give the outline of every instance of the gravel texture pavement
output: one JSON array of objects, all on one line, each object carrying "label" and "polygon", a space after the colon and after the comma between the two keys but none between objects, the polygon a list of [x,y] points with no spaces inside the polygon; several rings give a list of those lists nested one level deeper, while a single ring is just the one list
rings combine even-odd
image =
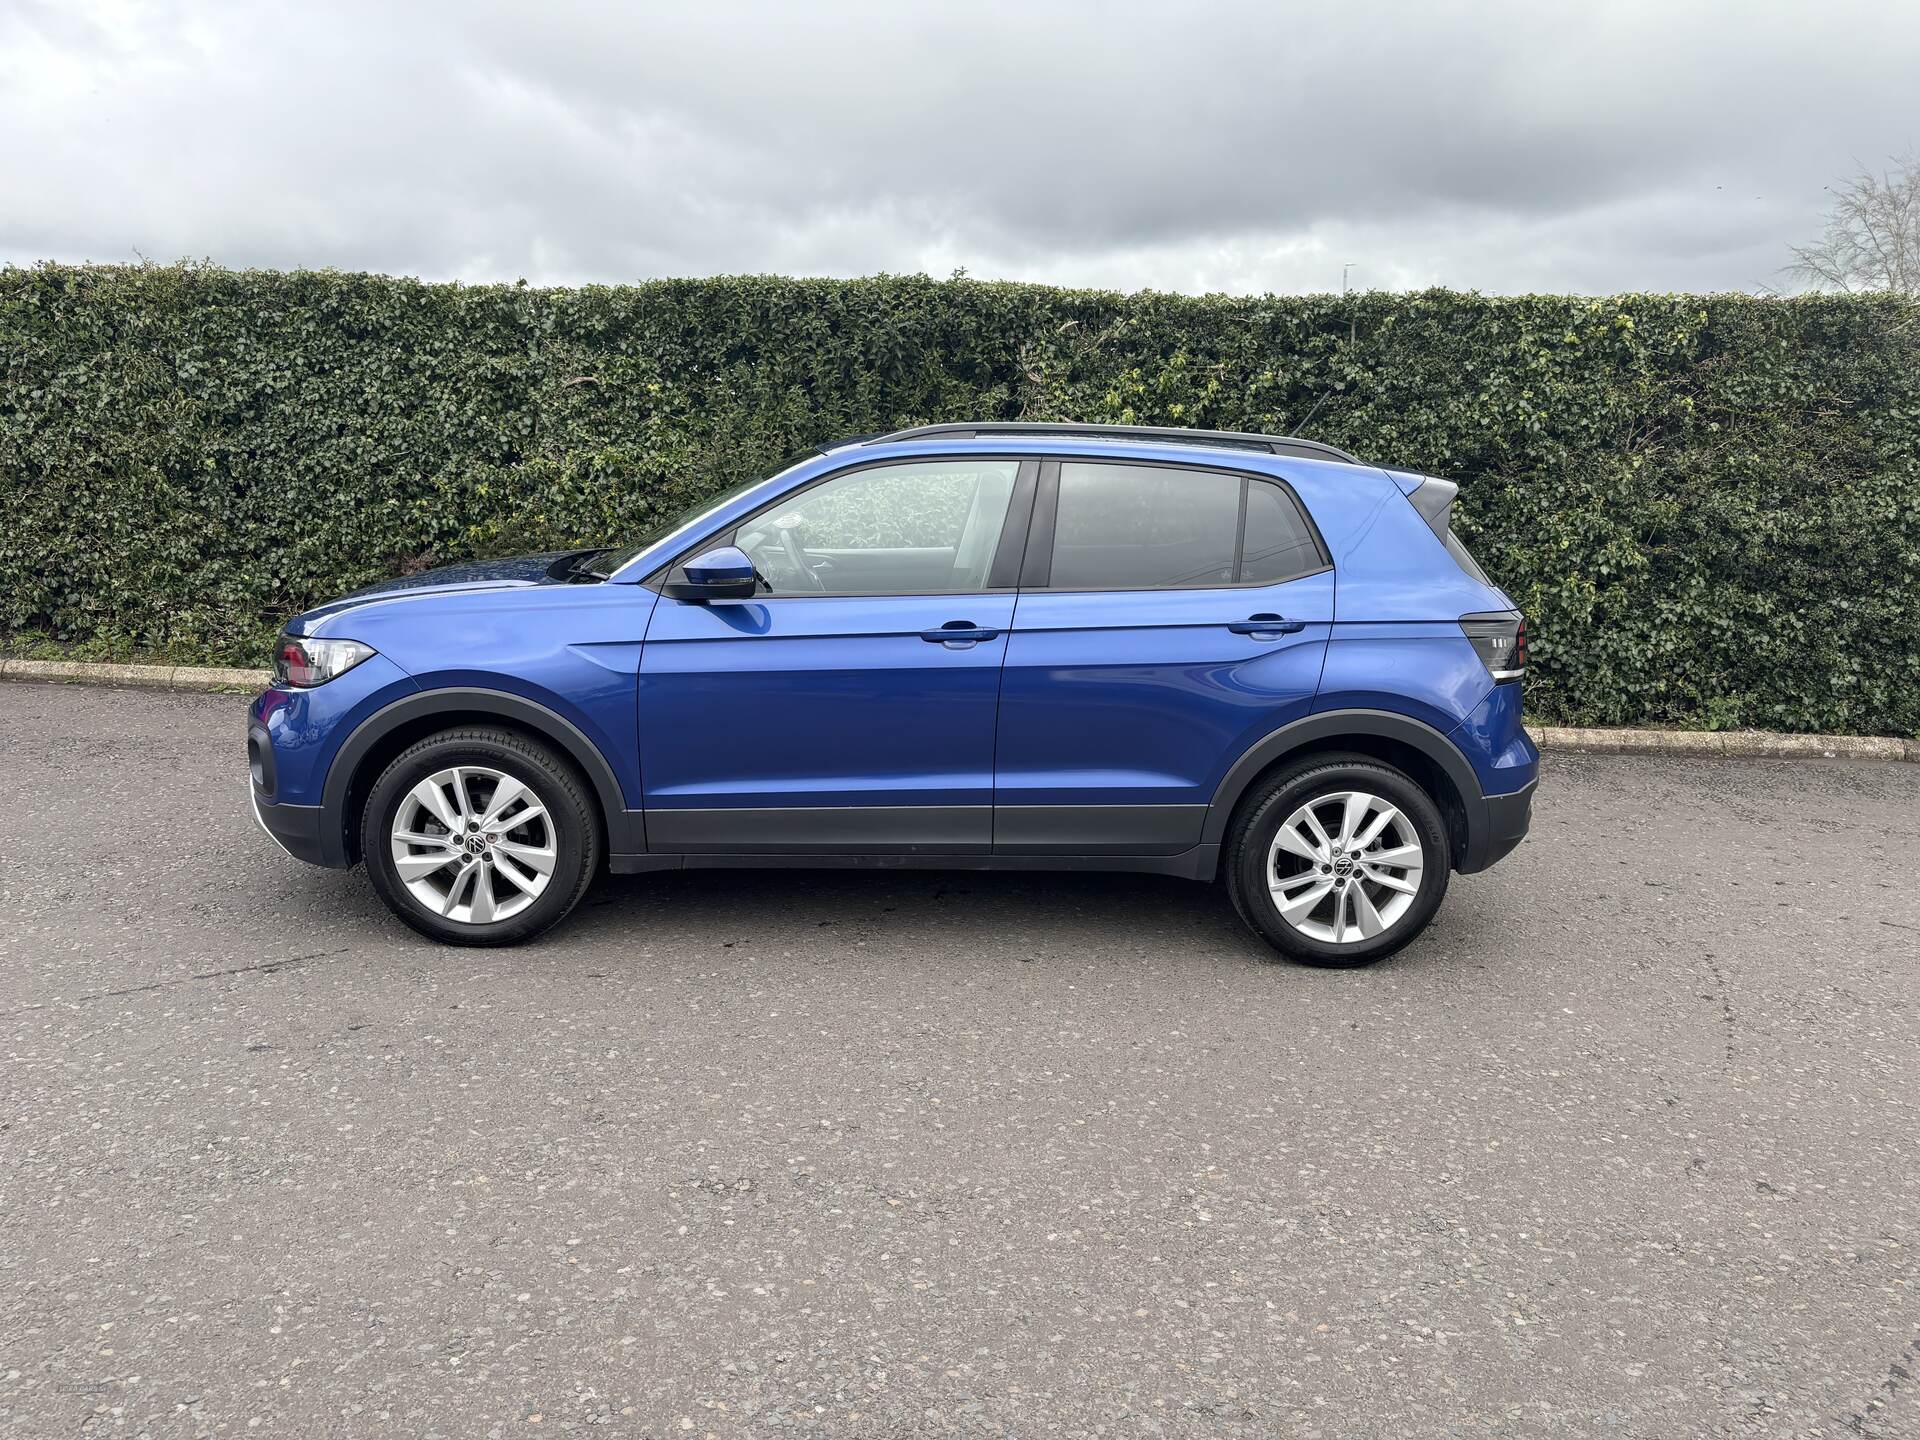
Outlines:
[{"label": "gravel texture pavement", "polygon": [[281,855],[247,814],[241,701],[230,697],[0,683],[0,1435],[646,1435],[1920,1436],[1920,766],[1853,762],[1550,756],[1529,842],[1489,875],[1458,878],[1430,934],[1377,969],[1323,973],[1274,962],[1213,888],[1144,876],[708,872],[603,880],[564,928],[517,952],[439,949],[387,917],[360,874],[315,871]]}]

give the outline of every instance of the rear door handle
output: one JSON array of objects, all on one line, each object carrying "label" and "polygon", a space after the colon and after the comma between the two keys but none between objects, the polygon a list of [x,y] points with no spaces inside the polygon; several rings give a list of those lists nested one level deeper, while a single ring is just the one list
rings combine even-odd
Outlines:
[{"label": "rear door handle", "polygon": [[1274,638],[1281,634],[1301,632],[1306,622],[1299,620],[1288,620],[1276,614],[1260,613],[1250,617],[1245,621],[1229,623],[1227,627],[1232,633],[1248,635],[1257,638]]},{"label": "rear door handle", "polygon": [[957,620],[947,622],[940,628],[921,632],[921,637],[925,642],[942,644],[951,649],[967,648],[979,642],[999,638],[1000,629],[975,626],[971,621]]}]

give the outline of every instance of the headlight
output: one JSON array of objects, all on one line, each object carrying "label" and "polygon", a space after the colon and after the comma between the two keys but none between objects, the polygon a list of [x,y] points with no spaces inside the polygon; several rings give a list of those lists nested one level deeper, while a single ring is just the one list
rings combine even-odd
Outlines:
[{"label": "headlight", "polygon": [[283,634],[277,645],[274,671],[275,683],[298,688],[312,688],[337,677],[376,653],[371,647],[354,640],[299,637]]}]

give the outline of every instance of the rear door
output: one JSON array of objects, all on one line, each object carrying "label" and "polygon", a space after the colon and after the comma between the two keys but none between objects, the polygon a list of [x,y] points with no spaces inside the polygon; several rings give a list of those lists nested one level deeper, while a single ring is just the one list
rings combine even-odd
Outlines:
[{"label": "rear door", "polygon": [[661,598],[649,627],[640,667],[640,748],[649,848],[664,853],[985,853],[990,844],[995,711],[1037,462],[961,455],[844,470],[780,500],[694,549],[735,543],[751,557],[767,588],[752,600],[695,602]]},{"label": "rear door", "polygon": [[995,778],[995,854],[1176,853],[1198,843],[1207,805],[1230,764],[1261,735],[1307,713],[1317,688],[1334,610],[1334,576],[1321,541],[1293,493],[1277,479],[1202,466],[1123,460],[1065,459],[1043,463],[1001,687]]}]

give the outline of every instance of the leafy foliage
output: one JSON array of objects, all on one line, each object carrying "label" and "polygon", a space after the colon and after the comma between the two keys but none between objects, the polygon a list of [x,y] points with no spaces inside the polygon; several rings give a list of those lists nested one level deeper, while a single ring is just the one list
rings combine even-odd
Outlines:
[{"label": "leafy foliage", "polygon": [[1307,433],[1385,462],[1460,480],[1459,527],[1484,564],[1525,606],[1537,638],[1529,707],[1549,721],[1916,733],[1920,725],[1920,339],[1895,301],[1873,297],[1487,297],[1449,293],[1234,299],[1117,294],[914,277],[837,281],[735,278],[557,290],[439,285],[351,274],[54,265],[0,271],[0,637],[102,652],[256,664],[286,615],[386,574],[492,553],[616,542],[660,516],[836,437],[943,419],[1060,418]]}]

